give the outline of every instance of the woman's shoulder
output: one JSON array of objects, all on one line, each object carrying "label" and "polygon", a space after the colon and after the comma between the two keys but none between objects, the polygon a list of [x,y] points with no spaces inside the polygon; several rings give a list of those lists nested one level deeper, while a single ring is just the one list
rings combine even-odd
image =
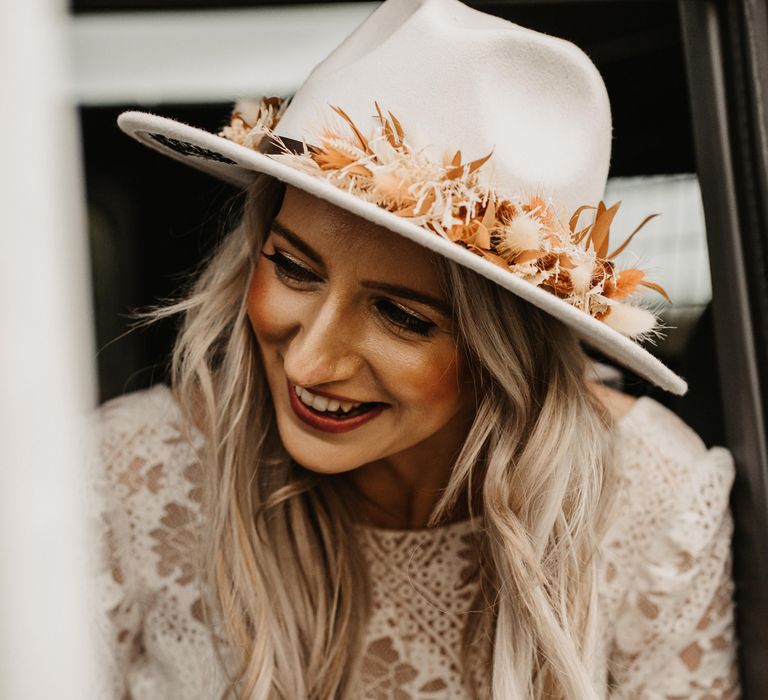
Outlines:
[{"label": "woman's shoulder", "polygon": [[106,402],[92,414],[96,451],[90,460],[89,503],[92,524],[94,580],[93,604],[96,632],[108,654],[104,667],[107,682],[114,690],[114,697],[127,693],[126,679],[144,687],[151,687],[166,698],[165,687],[175,697],[213,697],[199,691],[198,685],[205,683],[210,660],[209,635],[205,627],[197,576],[203,529],[201,449],[203,445],[201,434],[189,428],[169,387],[158,384],[149,389],[130,393]]},{"label": "woman's shoulder", "polygon": [[721,447],[707,447],[698,435],[675,413],[649,397],[638,398],[616,422],[615,463],[619,486],[614,518],[603,544],[602,552],[605,565],[600,579],[604,613],[612,644],[611,666],[614,679],[627,695],[644,696],[653,687],[666,697],[688,697],[696,688],[713,692],[715,688],[732,688],[735,665],[730,547],[733,527],[728,501],[734,476],[734,463],[729,451]]},{"label": "woman's shoulder", "polygon": [[632,477],[634,471],[639,471],[636,477],[651,476],[660,469],[670,476],[683,476],[690,471],[700,472],[708,467],[718,469],[726,475],[733,472],[731,454],[722,447],[707,448],[701,439],[679,416],[659,402],[649,397],[633,397],[600,384],[591,384],[590,388],[612,417],[615,426],[616,454],[619,467],[626,477]]},{"label": "woman's shoulder", "polygon": [[[149,388],[120,395],[101,404],[93,413],[93,421],[99,434],[113,439],[129,438],[141,433],[162,435],[165,431],[178,432],[187,425],[180,408],[170,387],[160,382]],[[194,429],[190,434],[195,437]]]},{"label": "woman's shoulder", "polygon": [[185,418],[170,388],[163,384],[156,384],[150,388],[125,394],[107,401],[96,409],[92,417],[92,423],[102,459],[108,468],[127,463],[134,464],[139,460],[151,461],[155,464],[169,461],[173,462],[181,458],[187,459],[202,448],[204,441],[202,436]]},{"label": "woman's shoulder", "polygon": [[729,499],[735,471],[732,455],[723,447],[707,447],[695,431],[671,410],[650,397],[641,397],[616,421],[614,462],[617,479],[617,516],[607,540],[616,555],[623,559],[648,562],[665,560],[676,565],[683,561],[693,564],[718,540],[717,548],[727,549],[732,528],[729,507]]},{"label": "woman's shoulder", "polygon": [[730,452],[722,447],[707,447],[699,435],[671,410],[650,397],[641,397],[633,400],[631,405],[617,420],[615,433],[617,457],[622,472],[625,477],[643,481],[664,481],[669,487],[677,480],[682,480],[681,485],[690,485],[691,480],[715,478],[723,487],[729,489],[733,478],[733,462]]},{"label": "woman's shoulder", "polygon": [[199,520],[202,475],[201,458],[204,441],[202,435],[186,421],[169,387],[157,384],[151,388],[126,394],[104,403],[93,413],[92,422],[97,451],[91,465],[91,482],[98,495],[104,516],[114,523],[122,523],[136,535],[144,534],[150,540],[156,540],[159,529],[191,525]]}]

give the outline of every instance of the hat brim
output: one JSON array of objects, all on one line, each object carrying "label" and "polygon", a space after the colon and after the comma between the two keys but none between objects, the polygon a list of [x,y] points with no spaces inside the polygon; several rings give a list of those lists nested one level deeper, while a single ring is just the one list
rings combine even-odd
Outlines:
[{"label": "hat brim", "polygon": [[489,279],[558,319],[571,329],[586,343],[645,379],[673,394],[682,395],[687,391],[687,383],[641,345],[575,307],[460,246],[372,203],[364,201],[324,180],[303,172],[263,154],[206,131],[174,120],[143,112],[130,111],[119,115],[118,125],[127,134],[154,150],[239,187],[245,187],[252,181],[255,173],[267,174],[397,233]]}]

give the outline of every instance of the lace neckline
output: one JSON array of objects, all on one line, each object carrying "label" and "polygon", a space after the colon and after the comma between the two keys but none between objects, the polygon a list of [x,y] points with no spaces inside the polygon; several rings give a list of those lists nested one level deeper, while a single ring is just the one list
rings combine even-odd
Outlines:
[{"label": "lace neckline", "polygon": [[371,533],[381,536],[401,539],[405,537],[412,537],[418,539],[422,539],[441,536],[449,533],[464,534],[477,530],[482,522],[482,516],[478,515],[471,518],[440,525],[430,528],[409,529],[405,528],[392,528],[375,525],[370,523],[357,522],[352,525],[360,533]]}]

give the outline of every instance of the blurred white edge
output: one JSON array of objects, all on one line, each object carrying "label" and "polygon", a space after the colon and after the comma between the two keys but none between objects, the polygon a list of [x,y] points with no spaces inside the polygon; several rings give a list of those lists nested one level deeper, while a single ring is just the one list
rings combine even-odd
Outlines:
[{"label": "blurred white edge", "polygon": [[247,9],[78,14],[69,17],[68,36],[72,70],[70,92],[75,102],[85,106],[176,104],[199,104],[229,102],[235,98],[267,94],[286,95],[294,92],[314,68],[378,6],[379,2],[341,3],[275,6]]},{"label": "blurred white edge", "polygon": [[20,3],[0,3],[0,77],[3,87],[0,129],[3,156],[0,171],[0,477],[0,698],[19,700],[84,700],[93,684],[96,646],[89,623],[91,617],[89,564],[87,437],[85,418],[96,403],[90,279],[76,114],[66,89],[66,8],[64,0],[28,0]]}]

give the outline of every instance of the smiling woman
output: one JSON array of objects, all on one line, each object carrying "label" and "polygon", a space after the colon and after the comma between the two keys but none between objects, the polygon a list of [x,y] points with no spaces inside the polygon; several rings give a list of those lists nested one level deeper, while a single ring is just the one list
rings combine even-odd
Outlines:
[{"label": "smiling woman", "polygon": [[[261,700],[311,698],[565,700],[737,696],[727,497],[734,469],[728,451],[707,448],[687,426],[651,398],[636,400],[598,385],[580,338],[669,391],[685,392],[685,383],[636,342],[656,332],[656,316],[635,299],[641,287],[666,295],[638,269],[619,269],[614,260],[642,224],[620,246],[609,246],[610,225],[618,205],[589,204],[605,188],[611,125],[604,87],[591,62],[573,46],[471,10],[455,0],[387,0],[358,31],[287,105],[277,97],[238,108],[219,137],[150,115],[125,114],[120,125],[145,144],[245,186],[244,211],[182,301],[154,311],[150,318],[184,314],[172,359],[172,385],[122,397],[102,409],[103,463],[95,477],[105,501],[96,519],[104,525],[100,597],[111,697]],[[457,92],[434,87],[455,78],[439,68],[447,40],[463,65],[498,73],[518,99],[500,106],[498,89],[484,96],[499,120],[482,121],[484,111],[445,104],[442,117],[402,89],[411,80],[435,101]],[[349,86],[366,85],[370,78],[444,148],[447,110],[456,115],[453,138],[490,131],[478,157],[467,162],[452,148],[437,156],[410,141],[400,120]],[[306,140],[327,92],[355,102],[354,118],[335,106],[341,125]],[[495,162],[486,149],[502,132],[492,127],[514,117],[528,129],[500,145]],[[399,71],[366,71],[359,49],[370,44]],[[423,51],[424,74],[401,62],[416,40]],[[559,114],[575,85],[582,111]],[[537,120],[515,110],[519,102],[541,111]],[[365,136],[355,119],[373,126]],[[477,86],[470,72],[461,87]],[[499,165],[495,181],[485,165]]]},{"label": "smiling woman", "polygon": [[[382,472],[389,483],[401,485],[387,499],[403,501],[402,516],[394,526],[421,527],[427,523],[434,496],[445,484],[448,464],[458,454],[476,410],[471,378],[457,339],[457,331],[441,288],[437,255],[407,240],[393,241],[391,232],[290,186],[250,280],[248,313],[272,394],[281,441],[291,456],[304,467],[322,473],[342,473],[368,464],[367,473]],[[374,504],[382,500],[369,493]]]},{"label": "smiling woman", "polygon": [[[491,688],[507,687],[522,697],[622,697],[628,688],[684,690],[708,678],[712,687],[735,688],[726,504],[731,464],[725,451],[709,450],[669,412],[647,398],[638,402],[587,381],[588,363],[574,334],[554,318],[459,265],[310,194],[261,175],[248,190],[243,220],[225,240],[187,299],[154,315],[186,314],[173,357],[174,394],[158,389],[126,396],[104,407],[105,494],[124,493],[124,504],[103,514],[110,524],[104,575],[104,633],[110,642],[114,695],[148,682],[162,689],[157,698],[272,697],[272,688],[288,688],[285,697],[389,698],[392,687],[420,699],[419,687],[438,687],[437,697],[504,697]],[[674,545],[692,515],[713,534]],[[168,642],[169,623],[182,619],[189,632]],[[161,681],[146,664],[155,654],[167,664]],[[654,674],[664,658],[671,675]],[[149,617],[137,611],[147,605],[157,612]],[[515,596],[498,594],[511,585]]]},{"label": "smiling woman", "polygon": [[[427,623],[406,654],[423,665],[424,681],[432,674],[457,692],[486,693],[493,650],[486,645],[492,630],[527,621],[510,640],[520,653],[515,665],[497,664],[498,685],[531,676],[535,661],[527,652],[535,640],[568,674],[558,678],[554,668],[538,683],[569,688],[567,698],[590,691],[594,670],[578,661],[581,654],[596,654],[596,571],[591,557],[613,496],[615,480],[608,469],[611,416],[585,379],[586,360],[574,335],[556,320],[443,257],[310,194],[262,176],[249,188],[243,221],[226,240],[186,302],[157,311],[158,316],[187,311],[174,355],[174,392],[184,415],[194,416],[206,440],[202,492],[206,527],[201,532],[202,567],[209,573],[206,608],[217,618],[237,662],[231,684],[246,699],[264,682],[294,685],[289,697],[313,696],[318,682],[360,698],[374,679],[374,652],[382,637],[366,640],[361,620],[386,614],[388,604],[361,564],[371,554],[354,533],[398,532],[472,533],[482,518],[485,535],[468,567],[476,572],[454,605],[454,642],[432,646]],[[529,582],[544,575],[558,593],[564,625],[552,622],[552,600]],[[491,602],[501,581],[524,581],[517,597]],[[438,669],[457,652],[474,662],[446,672]],[[281,634],[287,624],[302,641],[298,649]],[[272,629],[267,641],[254,629]],[[273,599],[279,581],[286,594]],[[570,552],[559,552],[566,537]]]}]

